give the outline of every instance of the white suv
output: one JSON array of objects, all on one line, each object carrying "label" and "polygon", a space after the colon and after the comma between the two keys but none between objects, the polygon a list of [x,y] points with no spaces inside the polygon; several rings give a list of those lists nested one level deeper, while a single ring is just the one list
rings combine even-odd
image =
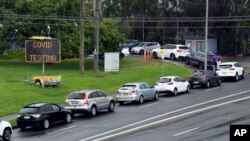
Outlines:
[{"label": "white suv", "polygon": [[183,60],[185,59],[188,54],[190,54],[189,52],[189,48],[186,46],[179,44],[167,44],[163,45],[161,49],[155,49],[151,52],[153,52],[153,58],[155,59],[159,58],[163,58],[162,57],[163,54],[164,58],[170,58],[172,60],[176,60],[174,59],[181,58]]},{"label": "white suv", "polygon": [[220,64],[219,63],[219,68],[217,68],[216,73],[222,78],[230,77],[234,78],[235,81],[237,81],[240,79],[238,78],[244,79],[244,68],[236,62],[225,62]]},{"label": "white suv", "polygon": [[156,48],[160,49],[161,47],[161,45],[157,42],[143,42],[139,44],[139,45],[132,48],[131,51],[132,54],[139,54],[143,55],[144,54],[144,50],[149,51],[150,51],[154,49],[158,49]]},{"label": "white suv", "polygon": [[0,119],[0,137],[1,137],[3,141],[9,141],[11,137],[12,132],[12,128],[10,123],[6,121],[1,121]]},{"label": "white suv", "polygon": [[115,108],[115,104],[114,99],[110,96],[108,96],[103,92],[99,90],[80,90],[82,91],[77,91],[70,94],[66,100],[65,103],[65,109],[70,109],[73,117],[75,113],[90,113],[92,117],[96,116],[97,112],[104,109],[108,109],[109,112],[113,112]]}]

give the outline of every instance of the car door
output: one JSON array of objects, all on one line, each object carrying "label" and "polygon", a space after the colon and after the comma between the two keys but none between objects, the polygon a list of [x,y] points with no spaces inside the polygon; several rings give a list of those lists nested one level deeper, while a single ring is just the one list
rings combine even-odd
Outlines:
[{"label": "car door", "polygon": [[51,105],[52,104],[47,104],[43,106],[42,106],[41,110],[44,117],[48,119],[51,123],[54,123],[56,120],[55,114]]},{"label": "car door", "polygon": [[91,105],[96,104],[96,105],[99,111],[101,109],[100,105],[100,101],[98,96],[98,92],[96,91],[92,91],[91,93],[90,91],[88,98],[90,106]]},{"label": "car door", "polygon": [[242,75],[243,71],[243,67],[241,66],[237,63],[234,64],[236,65],[234,65],[238,73],[238,75]]},{"label": "car door", "polygon": [[51,104],[53,111],[52,115],[53,113],[54,122],[63,121],[65,119],[66,115],[62,108],[63,107],[59,107],[61,106],[55,104]]},{"label": "car door", "polygon": [[147,91],[145,85],[144,84],[140,84],[139,87],[140,90],[142,95],[144,98],[145,100],[148,96],[147,95]]},{"label": "car door", "polygon": [[187,89],[187,85],[186,80],[182,79],[184,78],[179,77],[180,85],[182,92],[185,92]]},{"label": "car door", "polygon": [[176,77],[173,79],[175,87],[177,88],[178,92],[182,92],[183,90],[183,88],[181,84],[182,83],[179,78],[180,77]]},{"label": "car door", "polygon": [[98,92],[98,99],[101,109],[104,109],[108,107],[109,102],[106,96],[107,95],[100,91],[96,91]]},{"label": "car door", "polygon": [[148,84],[146,83],[144,84],[145,86],[147,97],[147,99],[150,99],[154,97],[154,91],[153,87],[152,87]]}]

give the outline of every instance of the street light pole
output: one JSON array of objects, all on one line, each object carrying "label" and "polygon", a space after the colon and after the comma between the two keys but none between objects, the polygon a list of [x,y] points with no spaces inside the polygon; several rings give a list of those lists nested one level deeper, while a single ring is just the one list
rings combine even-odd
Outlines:
[{"label": "street light pole", "polygon": [[80,74],[83,74],[84,72],[84,24],[83,15],[85,0],[81,0],[80,15],[80,21],[81,25],[80,26],[80,51],[79,49],[80,55]]},{"label": "street light pole", "polygon": [[204,66],[204,70],[207,70],[207,59],[208,45],[208,9],[209,5],[208,7],[209,3],[208,0],[206,0],[206,20],[205,35],[205,53]]}]

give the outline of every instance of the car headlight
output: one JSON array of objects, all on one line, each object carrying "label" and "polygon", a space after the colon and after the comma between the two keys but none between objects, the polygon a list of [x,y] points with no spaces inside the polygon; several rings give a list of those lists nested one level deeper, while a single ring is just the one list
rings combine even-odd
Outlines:
[{"label": "car headlight", "polygon": [[22,116],[18,114],[17,117],[18,118],[20,118]]},{"label": "car headlight", "polygon": [[35,117],[36,118],[40,118],[41,116],[41,114],[32,114],[31,116]]}]

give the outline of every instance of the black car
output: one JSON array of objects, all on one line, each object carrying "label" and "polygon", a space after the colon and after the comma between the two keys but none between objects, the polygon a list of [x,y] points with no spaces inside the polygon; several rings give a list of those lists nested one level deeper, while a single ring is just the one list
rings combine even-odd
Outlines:
[{"label": "black car", "polygon": [[221,81],[218,75],[214,72],[210,70],[205,70],[207,71],[202,70],[198,70],[193,72],[192,76],[189,81],[191,88],[192,88],[197,85],[204,86],[208,88],[212,85],[216,85],[220,86],[221,85]]},{"label": "black car", "polygon": [[17,127],[18,127],[22,130],[26,129],[26,127],[35,126],[42,127],[43,129],[47,129],[51,126],[50,125],[55,123],[62,122],[70,123],[71,121],[71,111],[64,108],[56,104],[48,103],[34,103],[23,107],[19,113],[18,112],[17,123]]}]

